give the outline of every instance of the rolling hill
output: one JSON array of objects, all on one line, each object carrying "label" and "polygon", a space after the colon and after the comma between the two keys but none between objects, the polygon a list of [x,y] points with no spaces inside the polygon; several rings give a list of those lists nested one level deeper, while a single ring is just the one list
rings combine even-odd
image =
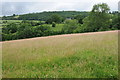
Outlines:
[{"label": "rolling hill", "polygon": [[3,48],[2,53],[3,62],[2,63],[3,74],[3,78],[117,78],[118,76],[118,30],[114,31],[98,32],[93,33],[73,34],[62,35],[45,37],[41,37],[28,39],[18,40],[9,41],[1,42]]},{"label": "rolling hill", "polygon": [[68,18],[71,17],[72,18],[76,16],[77,15],[82,15],[87,16],[89,12],[85,12],[84,10],[84,12],[76,11],[51,11],[49,12],[45,11],[47,12],[33,13],[25,14],[13,16],[5,16],[1,19],[6,20],[40,20],[45,21],[52,15],[57,14],[64,18]]}]

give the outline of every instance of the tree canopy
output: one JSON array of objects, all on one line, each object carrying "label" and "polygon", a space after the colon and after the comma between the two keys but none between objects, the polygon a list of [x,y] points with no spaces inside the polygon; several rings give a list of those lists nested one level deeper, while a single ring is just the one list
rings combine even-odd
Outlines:
[{"label": "tree canopy", "polygon": [[94,5],[92,11],[91,11],[89,16],[84,19],[84,25],[83,25],[86,29],[87,27],[87,31],[92,31],[105,30],[108,28],[109,28],[110,21],[110,17],[109,13],[108,13],[110,9],[109,10],[109,6],[105,3],[101,3],[103,4],[98,4]]}]

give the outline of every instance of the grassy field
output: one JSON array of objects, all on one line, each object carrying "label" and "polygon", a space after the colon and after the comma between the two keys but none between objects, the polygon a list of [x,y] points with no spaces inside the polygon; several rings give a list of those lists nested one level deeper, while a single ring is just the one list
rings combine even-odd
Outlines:
[{"label": "grassy field", "polygon": [[0,25],[1,27],[7,25],[11,23],[19,23],[23,20],[0,20]]},{"label": "grassy field", "polygon": [[56,24],[56,26],[54,27],[52,27],[52,24],[42,24],[45,26],[50,26],[50,29],[53,31],[61,31],[64,25],[65,24]]},{"label": "grassy field", "polygon": [[7,23],[12,23],[21,22],[23,20],[2,20],[2,22],[7,21]]},{"label": "grassy field", "polygon": [[[9,24],[12,23],[19,23],[23,21],[21,20],[0,20],[0,28],[3,28],[1,27]],[[52,27],[52,25],[50,24],[44,24],[45,27],[46,26],[50,26],[52,31],[61,31],[63,27],[64,24],[56,24],[56,27]],[[39,22],[39,20],[32,20],[30,21],[38,22]],[[42,22],[44,23],[44,21],[40,21]],[[2,23],[5,22],[6,21],[6,23]],[[29,21],[31,20],[27,20]]]},{"label": "grassy field", "polygon": [[56,31],[61,31],[64,25],[65,24],[56,24],[56,27],[52,27],[51,25],[51,30]]},{"label": "grassy field", "polygon": [[118,75],[118,35],[116,30],[112,32],[93,33],[89,34],[82,34],[64,35],[48,37],[36,38],[28,40],[20,40],[4,42],[2,43],[3,47],[2,58],[3,58],[2,63],[3,74],[2,78],[106,78],[117,77]]},{"label": "grassy field", "polygon": [[[23,21],[24,20],[0,20],[0,24],[1,26],[4,25],[2,26],[12,23],[19,23]],[[39,22],[39,20],[27,20],[30,21]],[[43,22],[45,21],[40,21]],[[5,23],[4,24],[4,22],[5,22]]]}]

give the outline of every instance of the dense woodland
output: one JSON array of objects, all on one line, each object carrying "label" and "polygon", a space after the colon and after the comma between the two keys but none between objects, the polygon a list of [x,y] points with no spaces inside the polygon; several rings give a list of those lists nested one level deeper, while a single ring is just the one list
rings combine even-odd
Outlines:
[{"label": "dense woodland", "polygon": [[60,16],[64,19],[69,18],[73,18],[77,15],[81,14],[82,15],[87,16],[89,12],[82,11],[84,12],[76,11],[55,11],[49,12],[48,10],[48,12],[34,13],[32,13],[20,15],[13,14],[12,16],[3,16],[2,19],[5,20],[38,20],[45,21],[51,17],[51,15],[56,14]]},{"label": "dense woodland", "polygon": [[[100,4],[98,4],[94,5],[91,11],[89,12],[70,11],[56,11],[50,12],[32,13],[28,14],[20,15],[13,14],[12,16],[3,16],[2,19],[2,27],[2,41],[8,40],[12,40],[21,39],[37,37],[53,35],[67,34],[76,33],[92,32],[103,31],[112,30],[116,30],[120,29],[120,13],[117,11],[110,12],[110,9],[108,5],[104,3]],[[13,20],[13,22],[10,22],[10,20]]]}]

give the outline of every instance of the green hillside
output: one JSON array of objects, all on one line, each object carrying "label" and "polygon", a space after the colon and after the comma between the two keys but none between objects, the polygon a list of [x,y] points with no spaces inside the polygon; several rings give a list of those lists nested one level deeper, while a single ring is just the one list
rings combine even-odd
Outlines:
[{"label": "green hillside", "polygon": [[2,70],[3,74],[2,77],[5,78],[117,78],[118,76],[118,46],[117,48],[118,42],[118,31],[110,31],[106,32],[102,32],[86,34],[74,34],[57,36],[34,38],[27,40],[10,41],[4,42],[2,43],[3,47],[2,54]]},{"label": "green hillside", "polygon": [[2,19],[10,20],[14,19],[15,20],[43,20],[43,21],[48,19],[51,15],[57,14],[64,18],[66,18],[71,17],[71,18],[75,17],[75,16],[80,14],[86,16],[87,16],[89,12],[85,12],[73,11],[54,11],[52,12],[46,12],[36,13],[32,13],[20,15],[18,16],[19,15],[13,16],[2,17],[4,18]]},{"label": "green hillside", "polygon": [[0,25],[2,25],[2,27],[0,27],[2,30],[2,41],[11,40],[23,39],[28,38],[38,37],[54,35],[67,34],[77,33],[94,32],[103,31],[116,30],[120,30],[120,17],[117,15],[120,15],[120,14],[117,10],[117,12],[110,12],[110,8],[109,7],[106,3],[101,3],[103,4],[95,4],[90,12],[70,11],[54,11],[50,12],[32,13],[20,15],[17,15],[13,14],[13,16],[3,16],[3,21],[2,19]]}]

